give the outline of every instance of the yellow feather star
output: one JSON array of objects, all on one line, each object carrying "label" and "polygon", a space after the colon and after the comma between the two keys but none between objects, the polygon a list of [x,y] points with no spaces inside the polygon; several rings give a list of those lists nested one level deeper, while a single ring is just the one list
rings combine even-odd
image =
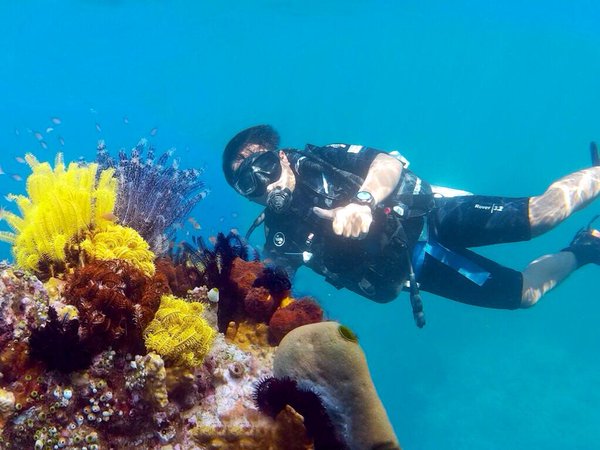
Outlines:
[{"label": "yellow feather star", "polygon": [[209,351],[215,336],[216,332],[201,315],[203,308],[202,304],[195,302],[188,302],[171,295],[164,295],[161,299],[161,304],[153,320],[148,326],[144,333],[145,342],[148,349],[159,354],[166,360],[178,365],[192,367],[200,365]]},{"label": "yellow feather star", "polygon": [[7,222],[14,232],[0,232],[0,240],[13,244],[13,252],[17,265],[35,272],[40,270],[39,262],[64,263],[66,259],[65,247],[71,244],[81,232],[105,225],[110,222],[106,217],[112,214],[117,196],[117,183],[113,169],[104,170],[97,176],[98,164],[80,165],[72,162],[65,168],[62,153],[57,153],[53,169],[48,162],[41,163],[31,154],[26,154],[25,159],[32,171],[26,182],[27,195],[10,195],[8,198],[16,203],[20,211],[20,215],[0,209],[0,219]]}]

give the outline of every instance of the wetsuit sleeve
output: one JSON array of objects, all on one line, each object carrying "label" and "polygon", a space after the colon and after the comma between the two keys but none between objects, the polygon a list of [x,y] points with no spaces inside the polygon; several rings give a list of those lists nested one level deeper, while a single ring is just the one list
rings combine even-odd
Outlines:
[{"label": "wetsuit sleeve", "polygon": [[325,146],[319,147],[308,144],[305,150],[313,154],[338,168],[348,171],[365,179],[371,164],[377,155],[381,153],[388,154],[387,152],[369,147],[359,145],[341,144],[330,144]]}]

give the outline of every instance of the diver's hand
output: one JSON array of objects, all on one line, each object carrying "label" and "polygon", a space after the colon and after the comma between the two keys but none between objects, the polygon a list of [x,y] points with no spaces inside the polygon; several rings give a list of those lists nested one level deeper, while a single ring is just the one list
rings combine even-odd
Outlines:
[{"label": "diver's hand", "polygon": [[334,233],[349,238],[356,238],[361,239],[365,237],[368,232],[373,219],[371,209],[366,205],[351,203],[345,206],[332,209],[324,209],[317,207],[313,207],[313,212],[319,217],[326,219],[331,220]]}]

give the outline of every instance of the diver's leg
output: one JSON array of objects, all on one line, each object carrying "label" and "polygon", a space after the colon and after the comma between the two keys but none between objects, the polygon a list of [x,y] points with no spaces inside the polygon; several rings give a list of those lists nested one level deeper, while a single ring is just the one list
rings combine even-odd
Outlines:
[{"label": "diver's leg", "polygon": [[523,280],[521,308],[527,308],[535,305],[540,298],[563,281],[574,271],[580,266],[574,253],[570,251],[561,251],[561,252],[543,256],[535,260],[528,265],[522,273]]},{"label": "diver's leg", "polygon": [[547,190],[542,195],[529,198],[529,222],[532,237],[542,234],[553,228],[568,217],[574,212],[586,206],[600,195],[600,167],[595,166],[568,175],[551,184]]}]

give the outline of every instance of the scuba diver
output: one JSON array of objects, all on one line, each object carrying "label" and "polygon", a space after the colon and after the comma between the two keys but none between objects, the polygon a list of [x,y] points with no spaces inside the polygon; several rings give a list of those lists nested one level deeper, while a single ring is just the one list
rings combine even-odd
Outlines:
[{"label": "scuba diver", "polygon": [[600,194],[600,160],[595,143],[591,144],[592,166],[568,175],[551,184],[542,195],[518,198],[474,195],[467,192],[432,186],[409,170],[407,160],[397,152],[386,152],[360,145],[334,144],[323,146],[306,145],[304,150],[279,147],[279,135],[270,125],[259,125],[240,132],[225,147],[222,163],[226,181],[242,196],[266,207],[248,230],[247,238],[260,224],[264,224],[266,240],[264,251],[267,261],[286,270],[290,278],[301,265],[306,265],[339,289],[346,288],[376,302],[388,302],[396,298],[403,289],[409,290],[414,319],[419,328],[426,324],[419,290],[475,306],[504,309],[529,308],[578,268],[589,263],[600,264],[600,232],[588,226],[577,233],[569,246],[558,252],[540,257],[529,264],[522,272],[503,266],[468,249],[472,247],[528,240],[549,231],[576,211],[587,205]]}]

